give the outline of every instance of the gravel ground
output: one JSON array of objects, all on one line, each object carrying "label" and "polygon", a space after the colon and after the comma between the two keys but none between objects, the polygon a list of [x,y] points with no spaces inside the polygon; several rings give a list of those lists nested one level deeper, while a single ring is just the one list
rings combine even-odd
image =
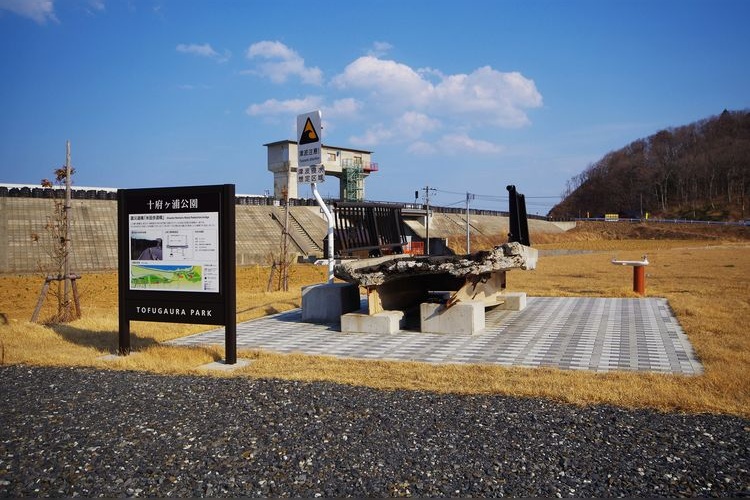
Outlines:
[{"label": "gravel ground", "polygon": [[383,391],[332,384],[239,378],[227,379],[188,376],[168,377],[132,372],[8,366],[0,367],[0,496],[307,496],[377,496],[400,495],[433,496],[750,496],[750,420],[727,416],[670,414],[603,406],[582,408],[541,400],[491,396],[464,396],[402,391]]}]

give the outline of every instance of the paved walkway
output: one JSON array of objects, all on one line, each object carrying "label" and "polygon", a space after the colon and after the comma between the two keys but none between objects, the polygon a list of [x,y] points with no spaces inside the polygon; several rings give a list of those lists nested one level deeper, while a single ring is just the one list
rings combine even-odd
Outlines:
[{"label": "paved walkway", "polygon": [[[495,309],[486,312],[486,328],[482,333],[474,335],[431,334],[412,331],[401,331],[392,335],[340,333],[338,324],[320,325],[301,322],[301,309],[237,324],[237,349],[262,349],[276,352],[330,355],[349,358],[472,364],[495,364],[509,366],[536,367],[541,366],[602,372],[615,370],[644,371],[693,375],[702,373],[702,366],[696,357],[688,340],[665,299],[657,298],[626,299],[622,298],[572,298],[528,297],[526,309],[519,312]],[[170,341],[169,344],[190,346],[224,344],[224,332],[222,328]]]}]

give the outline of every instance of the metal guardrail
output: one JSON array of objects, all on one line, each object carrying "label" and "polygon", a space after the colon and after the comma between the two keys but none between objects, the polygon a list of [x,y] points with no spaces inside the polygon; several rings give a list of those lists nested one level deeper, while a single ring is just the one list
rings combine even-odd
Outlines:
[{"label": "metal guardrail", "polygon": [[750,220],[738,221],[710,221],[685,219],[639,218],[619,218],[616,220],[602,218],[574,218],[568,220],[586,222],[600,222],[615,223],[619,222],[634,223],[655,223],[678,224],[694,224],[713,225],[736,226],[750,226]]}]

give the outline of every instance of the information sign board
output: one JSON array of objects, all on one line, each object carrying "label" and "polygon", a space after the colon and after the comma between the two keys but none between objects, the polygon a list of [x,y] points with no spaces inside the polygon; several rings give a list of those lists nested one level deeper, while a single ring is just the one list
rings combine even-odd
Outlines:
[{"label": "information sign board", "polygon": [[130,349],[129,320],[225,325],[227,333],[227,363],[236,361],[236,321],[235,206],[234,185],[218,185],[118,190],[118,267],[120,334],[120,352],[125,355]]}]

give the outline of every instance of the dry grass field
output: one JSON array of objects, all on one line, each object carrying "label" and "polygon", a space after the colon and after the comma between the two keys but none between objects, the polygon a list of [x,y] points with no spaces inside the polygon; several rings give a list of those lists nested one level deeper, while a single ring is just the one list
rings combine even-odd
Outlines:
[{"label": "dry grass field", "polygon": [[[240,357],[254,359],[249,366],[230,375],[218,374],[205,376],[238,376],[330,381],[392,390],[397,388],[460,393],[485,393],[548,398],[582,405],[600,403],[674,411],[726,413],[750,417],[750,337],[746,322],[750,315],[750,230],[743,228],[718,229],[611,224],[585,225],[560,235],[532,235],[533,245],[550,253],[541,257],[536,271],[514,271],[508,274],[508,288],[539,296],[637,297],[631,290],[631,269],[610,265],[611,258],[639,259],[646,253],[650,262],[646,283],[648,296],[666,297],[704,366],[704,375],[694,377],[624,372],[596,373],[547,369],[510,368],[480,365],[432,365],[417,363],[345,360],[322,356],[284,355],[258,351],[240,351]],[[223,349],[165,347],[160,342],[209,328],[205,326],[132,322],[134,354],[107,362],[99,358],[117,350],[117,274],[86,274],[79,282],[84,317],[66,325],[46,326],[28,323],[44,280],[37,276],[0,276],[0,312],[3,316],[0,327],[0,363],[75,366],[148,371],[167,374],[200,373],[198,365],[223,358]],[[265,293],[269,269],[258,265],[238,269],[238,322],[300,306],[300,286],[325,280],[325,268],[298,264],[292,269],[290,292]],[[497,242],[479,238],[471,243],[474,250]],[[53,314],[48,302],[42,317]],[[460,251],[461,237],[456,237],[456,249]]]}]

